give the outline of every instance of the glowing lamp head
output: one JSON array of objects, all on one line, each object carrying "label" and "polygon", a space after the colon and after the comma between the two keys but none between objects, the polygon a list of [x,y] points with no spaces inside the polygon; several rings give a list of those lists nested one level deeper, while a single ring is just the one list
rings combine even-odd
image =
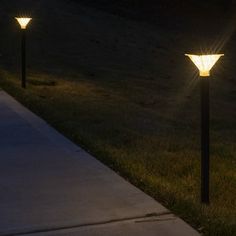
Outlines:
[{"label": "glowing lamp head", "polygon": [[202,77],[206,77],[210,76],[210,71],[215,64],[220,58],[221,57],[225,55],[223,54],[219,54],[201,55],[196,55],[186,54],[184,55],[188,56],[195,65],[199,70],[200,76]]},{"label": "glowing lamp head", "polygon": [[21,29],[26,29],[26,28],[28,24],[32,19],[33,18],[19,17],[14,18],[17,20],[20,25]]}]

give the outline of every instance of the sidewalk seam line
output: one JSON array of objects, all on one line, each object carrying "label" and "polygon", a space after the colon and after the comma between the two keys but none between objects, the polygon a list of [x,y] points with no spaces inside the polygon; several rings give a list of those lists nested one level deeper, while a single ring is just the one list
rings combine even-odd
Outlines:
[{"label": "sidewalk seam line", "polygon": [[55,231],[66,230],[74,229],[79,228],[91,226],[106,225],[110,225],[108,224],[123,222],[134,221],[134,224],[135,223],[139,223],[134,220],[148,219],[152,219],[153,217],[157,217],[169,215],[171,215],[173,214],[169,211],[163,211],[165,212],[157,213],[152,213],[141,216],[131,217],[122,218],[118,219],[114,219],[105,221],[90,223],[81,224],[68,226],[55,227],[46,229],[30,230],[23,232],[24,231],[20,232],[1,234],[0,232],[0,236],[16,236],[34,234],[47,233]]}]

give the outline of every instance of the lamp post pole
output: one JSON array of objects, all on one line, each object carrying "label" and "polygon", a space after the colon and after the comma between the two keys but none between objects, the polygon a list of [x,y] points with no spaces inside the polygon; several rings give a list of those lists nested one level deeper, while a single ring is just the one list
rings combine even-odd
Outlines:
[{"label": "lamp post pole", "polygon": [[22,79],[21,77],[22,81],[21,82],[22,88],[26,88],[26,29],[21,29],[22,33],[21,51],[21,63],[22,69],[21,67]]},{"label": "lamp post pole", "polygon": [[208,54],[202,55],[186,54],[184,55],[188,56],[195,65],[199,70],[200,77],[201,97],[201,202],[205,204],[210,204],[209,195],[209,178],[210,162],[209,141],[210,143],[209,128],[209,97],[210,71],[215,64],[224,54]]},{"label": "lamp post pole", "polygon": [[207,204],[209,204],[209,161],[210,163],[209,156],[209,143],[210,139],[209,134],[209,77],[202,77],[200,78],[201,88],[201,202]]},{"label": "lamp post pole", "polygon": [[33,18],[25,17],[15,17],[15,18],[18,22],[21,28],[21,84],[22,88],[26,88],[26,29],[28,24],[32,19]]}]

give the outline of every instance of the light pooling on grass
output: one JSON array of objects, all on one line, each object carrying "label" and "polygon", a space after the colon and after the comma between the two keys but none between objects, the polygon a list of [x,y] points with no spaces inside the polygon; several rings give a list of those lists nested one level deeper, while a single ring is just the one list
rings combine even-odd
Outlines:
[{"label": "light pooling on grass", "polygon": [[210,71],[215,64],[220,58],[220,57],[224,56],[224,54],[220,54],[204,55],[198,55],[186,54],[184,55],[188,56],[195,65],[199,70],[200,74],[201,77],[205,77],[210,76]]},{"label": "light pooling on grass", "polygon": [[16,17],[15,19],[17,20],[21,27],[21,29],[26,29],[26,28],[28,24],[32,19],[33,18],[21,17]]}]

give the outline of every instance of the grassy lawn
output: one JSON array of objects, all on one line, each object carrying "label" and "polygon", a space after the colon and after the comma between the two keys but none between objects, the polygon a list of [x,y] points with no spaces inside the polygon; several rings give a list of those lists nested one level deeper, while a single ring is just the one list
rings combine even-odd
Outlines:
[{"label": "grassy lawn", "polygon": [[[151,26],[82,7],[77,10],[75,6],[64,6],[64,1],[58,1],[64,7],[53,8],[54,18],[49,22],[41,20],[48,14],[46,7],[41,17],[40,14],[29,32],[30,41],[28,61],[29,69],[27,90],[21,89],[16,68],[18,47],[15,42],[18,32],[9,33],[14,28],[12,25],[5,29],[6,38],[1,38],[2,54],[0,61],[5,57],[7,62],[0,70],[0,87],[44,119],[62,133],[94,155],[121,175],[169,208],[206,235],[236,235],[236,113],[235,105],[236,95],[234,68],[227,57],[218,64],[213,72],[214,78],[211,83],[211,206],[204,206],[199,203],[200,175],[200,95],[199,81],[196,72],[190,62],[182,55],[193,47],[193,41],[197,41],[195,35],[177,31],[171,32]],[[232,44],[228,44],[224,52],[230,54]],[[61,24],[65,26],[62,31]]]}]

